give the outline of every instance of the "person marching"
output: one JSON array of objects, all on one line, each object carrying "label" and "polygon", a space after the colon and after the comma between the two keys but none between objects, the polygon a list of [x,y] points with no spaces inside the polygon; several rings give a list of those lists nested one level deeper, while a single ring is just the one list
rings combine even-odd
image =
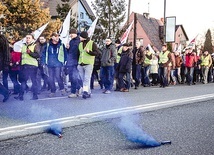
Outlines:
[{"label": "person marching", "polygon": [[201,69],[203,77],[203,82],[201,83],[206,84],[207,84],[208,78],[208,73],[209,69],[212,64],[212,60],[211,56],[208,51],[204,51],[204,52],[201,56]]},{"label": "person marching", "polygon": [[53,34],[52,32],[51,38],[49,42],[46,47],[42,53],[42,65],[47,65],[48,68],[49,80],[51,91],[51,92],[49,95],[49,97],[54,97],[56,92],[55,79],[55,77],[57,81],[59,86],[59,90],[61,91],[61,95],[65,95],[66,93],[65,89],[64,88],[63,80],[61,75],[62,71],[62,67],[63,67],[67,57],[66,50],[64,45],[59,37],[59,34],[55,32]]},{"label": "person marching", "polygon": [[69,79],[71,84],[71,94],[68,95],[69,98],[74,98],[78,96],[78,94],[76,94],[76,91],[80,89],[81,85],[79,84],[80,78],[79,73],[77,69],[78,61],[79,57],[78,48],[80,41],[80,39],[78,35],[77,34],[77,30],[73,28],[70,31],[70,35],[71,39],[69,43],[66,47],[68,50],[67,56],[67,60],[66,67],[68,70]]},{"label": "person marching", "polygon": [[[124,43],[126,44],[123,44],[123,50],[121,54],[121,58],[118,65],[117,69],[119,73],[118,79],[120,90],[120,92],[129,92],[130,87],[131,83],[131,74],[130,76],[132,67],[133,54],[130,50],[129,48],[129,44],[128,43]],[[126,79],[124,83],[124,78]]]},{"label": "person marching", "polygon": [[106,41],[106,45],[102,52],[101,63],[101,73],[100,73],[102,78],[101,79],[102,83],[103,82],[105,89],[103,93],[108,94],[112,93],[111,92],[112,87],[114,78],[114,64],[116,60],[116,49],[114,44],[112,44],[112,40],[109,38],[107,38]]},{"label": "person marching", "polygon": [[92,97],[91,96],[91,88],[90,90],[91,76],[92,74],[95,57],[97,55],[98,51],[97,45],[93,41],[88,38],[88,33],[85,31],[84,31],[80,33],[80,41],[81,41],[78,47],[79,52],[78,69],[79,73],[83,83],[83,92],[82,96],[84,99]]},{"label": "person marching", "polygon": [[[9,45],[8,41],[5,36],[0,34],[0,71],[8,69],[10,61],[10,54]],[[10,93],[10,91],[3,86],[1,82],[0,85],[0,95],[1,93],[4,97],[3,102],[5,102],[9,99]]]},{"label": "person marching", "polygon": [[159,71],[160,83],[160,87],[166,88],[165,87],[167,86],[168,82],[167,76],[168,66],[171,61],[171,56],[170,51],[167,50],[167,45],[165,44],[162,45],[162,50],[159,55]]},{"label": "person marching", "polygon": [[21,56],[21,63],[20,72],[21,88],[18,96],[13,98],[20,100],[24,100],[23,95],[24,97],[24,92],[26,89],[28,79],[30,78],[32,82],[32,86],[31,90],[33,93],[32,101],[33,100],[37,100],[38,98],[37,79],[36,79],[38,67],[38,60],[37,60],[40,56],[38,51],[35,50],[35,46],[34,37],[32,34],[27,34],[26,37],[26,44],[25,42],[21,50],[22,55]]}]

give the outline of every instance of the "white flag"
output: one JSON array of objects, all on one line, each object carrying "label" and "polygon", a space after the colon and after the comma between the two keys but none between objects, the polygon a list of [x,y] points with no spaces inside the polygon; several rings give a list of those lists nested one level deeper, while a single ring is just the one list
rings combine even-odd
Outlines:
[{"label": "white flag", "polygon": [[96,18],[93,22],[89,28],[87,32],[88,33],[88,37],[91,38],[93,36],[97,22],[99,17],[96,17]]},{"label": "white flag", "polygon": [[180,44],[177,49],[177,53],[178,51],[181,55],[182,49],[181,44]]},{"label": "white flag", "polygon": [[[34,35],[35,42],[37,40],[47,26],[49,22],[47,23],[38,29],[31,33]],[[25,42],[26,44],[26,38],[23,38],[23,39],[19,41],[14,44],[14,51],[19,52],[21,52],[22,47]]]},{"label": "white flag", "polygon": [[60,39],[61,39],[63,44],[66,46],[66,45],[69,41],[69,33],[70,27],[71,9],[70,9],[61,27],[59,32],[60,34]]},{"label": "white flag", "polygon": [[128,36],[134,22],[134,19],[131,24],[129,26],[125,33],[123,35],[121,39],[120,40],[122,44],[126,43]]},{"label": "white flag", "polygon": [[154,50],[153,49],[149,43],[148,46],[146,47],[148,47],[150,52],[153,54],[155,54]]}]

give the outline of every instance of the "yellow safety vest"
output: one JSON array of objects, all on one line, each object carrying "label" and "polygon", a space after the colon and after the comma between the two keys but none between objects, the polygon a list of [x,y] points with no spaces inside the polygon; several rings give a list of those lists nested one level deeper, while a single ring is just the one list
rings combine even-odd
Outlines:
[{"label": "yellow safety vest", "polygon": [[168,55],[170,52],[168,51],[167,50],[164,54],[162,50],[159,55],[159,63],[163,63],[163,64],[167,62],[169,59],[168,60]]},{"label": "yellow safety vest", "polygon": [[[63,44],[61,44],[58,52],[59,52],[58,55],[58,60],[62,63],[64,63],[65,59],[64,61],[64,53]],[[47,42],[46,55],[46,65],[48,62],[48,51],[49,45]]]},{"label": "yellow safety vest", "polygon": [[119,55],[117,55],[122,53],[122,50],[123,46],[122,46],[117,50],[117,54],[116,63],[119,63],[121,56]]},{"label": "yellow safety vest", "polygon": [[92,51],[93,42],[91,39],[86,45],[83,49],[83,43],[82,41],[79,45],[79,48],[80,54],[78,63],[81,64],[81,63],[86,64],[92,64],[92,65],[94,64],[95,56],[93,56],[89,54],[85,51],[87,48],[91,51]]},{"label": "yellow safety vest", "polygon": [[201,62],[202,60],[201,65],[202,66],[209,66],[209,62],[210,64],[209,60],[212,59],[209,57],[212,57],[208,54],[205,58],[203,54],[201,57]]},{"label": "yellow safety vest", "polygon": [[[21,65],[26,65],[24,64],[36,66],[38,67],[38,63],[37,59],[32,57],[25,51],[27,51],[27,46],[28,45],[24,44],[21,51],[22,55],[21,60]],[[35,44],[31,44],[33,45],[28,46],[28,49],[32,51],[30,52],[34,52]]]},{"label": "yellow safety vest", "polygon": [[[152,58],[151,60],[149,59],[145,56],[144,64],[151,65],[152,63]],[[152,53],[149,51],[147,55],[149,55],[149,57]]]}]

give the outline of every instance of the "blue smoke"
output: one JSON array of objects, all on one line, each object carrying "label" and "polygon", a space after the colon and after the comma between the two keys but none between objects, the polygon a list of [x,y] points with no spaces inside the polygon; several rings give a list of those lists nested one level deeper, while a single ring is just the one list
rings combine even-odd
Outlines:
[{"label": "blue smoke", "polygon": [[128,140],[132,142],[137,143],[144,146],[145,147],[153,147],[160,146],[161,144],[160,142],[156,141],[153,137],[149,135],[145,132],[143,130],[137,123],[138,119],[140,119],[133,115],[127,115],[129,116],[124,116],[120,118],[120,123],[119,121],[118,127]]}]

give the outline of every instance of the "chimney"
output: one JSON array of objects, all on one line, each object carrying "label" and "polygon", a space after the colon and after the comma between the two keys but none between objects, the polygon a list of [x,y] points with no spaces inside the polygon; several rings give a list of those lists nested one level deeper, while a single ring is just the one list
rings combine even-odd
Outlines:
[{"label": "chimney", "polygon": [[149,13],[143,13],[143,16],[148,19],[150,18],[149,15]]}]

